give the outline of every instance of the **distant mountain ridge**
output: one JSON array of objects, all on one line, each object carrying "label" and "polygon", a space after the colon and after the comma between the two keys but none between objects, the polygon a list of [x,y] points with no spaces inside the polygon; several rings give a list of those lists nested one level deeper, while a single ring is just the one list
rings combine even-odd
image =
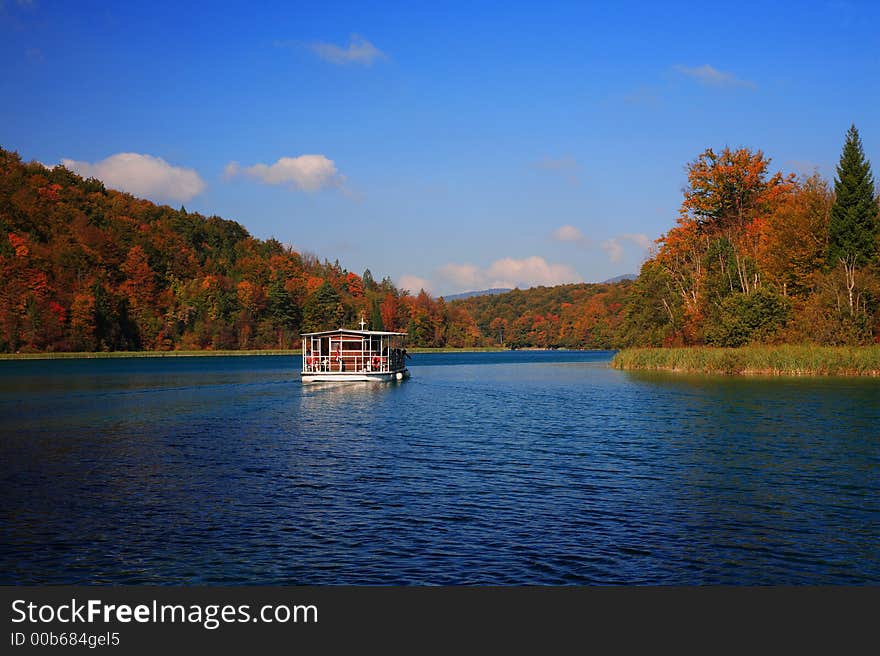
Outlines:
[{"label": "distant mountain ridge", "polygon": [[[444,295],[443,297],[445,301],[462,300],[479,296],[489,296],[503,294],[514,290],[511,288],[492,288],[490,289],[464,292],[456,294]],[[625,281],[634,280],[638,277],[636,274],[624,274],[602,281],[596,284],[612,284]]]},{"label": "distant mountain ridge", "polygon": [[629,280],[634,280],[639,276],[629,273],[631,274],[624,274],[604,280],[600,284],[611,284]]},{"label": "distant mountain ridge", "polygon": [[464,292],[450,295],[444,295],[443,297],[445,301],[461,300],[473,297],[480,296],[496,295],[506,293],[513,290],[510,288],[493,288],[485,290]]}]

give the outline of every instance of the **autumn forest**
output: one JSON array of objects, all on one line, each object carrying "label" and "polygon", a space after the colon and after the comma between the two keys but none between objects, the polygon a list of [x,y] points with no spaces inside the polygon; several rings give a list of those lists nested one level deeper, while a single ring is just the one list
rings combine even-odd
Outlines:
[{"label": "autumn forest", "polygon": [[83,179],[61,165],[50,169],[0,148],[0,268],[4,282],[0,295],[0,352],[265,349],[298,347],[299,332],[355,325],[362,316],[372,329],[406,330],[416,347],[465,347],[616,348],[624,346],[702,345],[737,346],[758,343],[866,344],[880,340],[880,237],[877,193],[856,127],[847,133],[834,181],[772,170],[770,160],[759,149],[707,149],[687,165],[687,185],[675,225],[659,239],[635,281],[533,288],[446,302],[421,290],[404,290],[368,271],[359,274],[270,240],[255,239],[237,222],[155,204],[106,187],[96,179]]}]

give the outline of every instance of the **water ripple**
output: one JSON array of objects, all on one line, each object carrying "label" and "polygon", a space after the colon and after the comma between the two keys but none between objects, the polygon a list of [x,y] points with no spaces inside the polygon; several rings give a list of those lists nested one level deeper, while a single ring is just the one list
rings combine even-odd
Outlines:
[{"label": "water ripple", "polygon": [[387,385],[301,386],[291,357],[23,362],[0,367],[0,479],[2,483],[0,583],[271,584],[877,584],[880,580],[880,439],[880,384],[869,380],[740,379],[626,374],[606,368],[608,353],[418,354],[410,382]]}]

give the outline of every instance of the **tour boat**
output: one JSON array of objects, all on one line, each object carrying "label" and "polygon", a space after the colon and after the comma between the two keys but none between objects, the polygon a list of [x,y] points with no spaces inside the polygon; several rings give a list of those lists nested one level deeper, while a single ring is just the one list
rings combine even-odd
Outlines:
[{"label": "tour boat", "polygon": [[360,330],[340,329],[302,334],[302,382],[323,382],[368,381],[386,382],[403,380],[411,376],[406,366],[407,353],[405,346],[407,333],[364,330],[362,321]]}]

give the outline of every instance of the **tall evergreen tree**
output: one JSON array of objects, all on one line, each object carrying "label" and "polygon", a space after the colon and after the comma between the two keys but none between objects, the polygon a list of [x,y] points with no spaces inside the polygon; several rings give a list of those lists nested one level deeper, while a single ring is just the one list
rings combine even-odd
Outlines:
[{"label": "tall evergreen tree", "polygon": [[277,331],[278,341],[278,348],[283,348],[286,340],[287,334],[295,332],[299,327],[301,316],[300,310],[285,288],[281,279],[276,279],[270,285],[268,291],[268,310]]},{"label": "tall evergreen tree", "polygon": [[303,328],[309,332],[339,328],[345,313],[339,293],[326,281],[309,298],[306,302],[303,309]]},{"label": "tall evergreen tree", "polygon": [[384,327],[378,300],[377,298],[373,298],[371,305],[371,316],[370,323],[371,329],[380,331],[384,330]]},{"label": "tall evergreen tree", "polygon": [[865,155],[858,131],[853,124],[847,133],[835,180],[835,201],[831,211],[829,226],[829,244],[827,261],[830,268],[837,266],[842,262],[849,267],[859,267],[869,262],[876,255],[878,227],[877,217],[878,209],[874,196],[874,184],[870,164]]},{"label": "tall evergreen tree", "polygon": [[365,290],[370,291],[375,291],[378,287],[372,274],[370,269],[366,269],[362,276],[362,280]]}]

